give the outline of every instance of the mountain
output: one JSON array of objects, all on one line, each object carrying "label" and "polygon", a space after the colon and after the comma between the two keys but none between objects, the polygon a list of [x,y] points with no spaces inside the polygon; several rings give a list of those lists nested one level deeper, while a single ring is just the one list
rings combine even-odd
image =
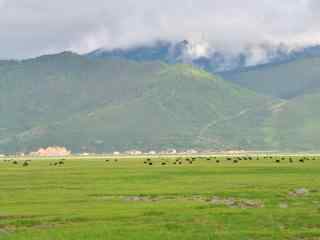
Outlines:
[{"label": "mountain", "polygon": [[151,149],[160,150],[168,148],[186,149],[190,148],[211,149],[257,149],[266,147],[264,121],[272,116],[272,108],[283,101],[275,98],[260,95],[226,81],[219,77],[189,65],[169,65],[158,61],[142,62],[111,58],[103,59],[90,58],[67,52],[59,54],[43,56],[30,60],[3,62],[0,67],[0,152],[32,151],[42,147],[54,145],[63,145],[75,152],[88,151],[101,152],[120,151],[138,148],[145,150]]},{"label": "mountain", "polygon": [[152,44],[120,49],[109,50],[101,48],[87,54],[85,56],[91,59],[103,59],[118,58],[142,62],[151,61],[161,61],[170,64],[175,64],[179,63],[192,64],[197,67],[213,73],[228,70],[238,69],[245,66],[245,62],[244,55],[239,55],[232,58],[221,52],[213,51],[207,56],[206,47],[198,43],[195,43],[185,40],[180,42],[158,41]]},{"label": "mountain", "polygon": [[183,63],[191,64],[197,67],[213,73],[221,73],[233,71],[240,71],[250,69],[256,66],[266,66],[287,63],[297,60],[312,57],[320,57],[320,46],[317,45],[291,49],[287,46],[281,44],[277,46],[272,46],[264,44],[257,46],[250,46],[237,53],[232,54],[225,51],[212,48],[204,41],[194,42],[185,40],[180,42],[158,41],[152,44],[110,50],[101,48],[87,54],[85,56],[91,59],[104,59],[117,58],[137,61],[141,62],[152,61],[162,61],[170,64]]},{"label": "mountain", "polygon": [[318,149],[320,130],[318,124],[320,117],[318,103],[320,99],[319,71],[320,57],[314,56],[307,56],[291,61],[252,67],[239,71],[224,72],[216,75],[189,64],[170,64],[152,59],[148,61],[127,60],[126,58],[114,57],[99,58],[84,56],[69,52],[64,52],[59,54],[42,56],[37,58],[20,61],[0,61],[0,152],[9,153],[34,151],[41,147],[62,145],[76,152],[102,152],[123,151],[132,149],[147,150],[164,150],[170,148],[184,150],[193,148],[207,150],[232,150],[236,149],[257,150],[310,151]]},{"label": "mountain", "polygon": [[245,49],[240,53],[233,55],[214,49],[209,48],[208,45],[184,41],[176,43],[160,41],[153,45],[111,50],[100,49],[85,56],[94,59],[110,59],[114,58],[123,59],[128,59],[139,62],[152,61],[162,61],[169,64],[186,63],[215,74],[242,87],[247,88],[261,94],[283,99],[290,99],[301,95],[311,89],[319,87],[320,65],[320,46],[318,45],[294,49],[289,49],[286,45],[273,46],[263,45]]},{"label": "mountain", "polygon": [[160,61],[173,64],[178,63],[183,63],[183,56],[189,43],[187,41],[183,41],[176,44],[166,41],[158,41],[151,45],[139,46],[126,49],[115,49],[110,51],[103,49],[98,49],[85,55],[91,59],[102,59],[119,58],[129,60],[144,62],[153,61]]},{"label": "mountain", "polygon": [[277,64],[271,64],[262,66],[258,66],[239,71],[234,71],[221,74],[226,80],[229,80],[241,86],[266,95],[274,96],[278,98],[289,99],[302,95],[310,90],[320,88],[320,57],[310,56],[283,63]]}]

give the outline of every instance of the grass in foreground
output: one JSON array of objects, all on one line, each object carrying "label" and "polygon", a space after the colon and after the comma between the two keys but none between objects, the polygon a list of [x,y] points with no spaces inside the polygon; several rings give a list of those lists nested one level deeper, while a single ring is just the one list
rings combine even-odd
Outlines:
[{"label": "grass in foreground", "polygon": [[19,240],[24,239],[51,240],[64,239],[86,240],[91,239],[135,239],[139,240],[150,239],[228,239],[320,239],[320,158],[285,157],[275,156],[273,158],[259,157],[246,158],[230,157],[206,157],[193,159],[189,157],[178,158],[134,159],[73,159],[61,160],[45,159],[33,160],[23,167],[24,160],[0,161],[0,239]]}]

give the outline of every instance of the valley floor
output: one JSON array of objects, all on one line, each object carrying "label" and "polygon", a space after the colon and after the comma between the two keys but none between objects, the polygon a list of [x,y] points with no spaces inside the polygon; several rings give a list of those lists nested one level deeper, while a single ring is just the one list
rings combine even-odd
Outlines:
[{"label": "valley floor", "polygon": [[79,159],[35,159],[28,161],[20,159],[0,160],[0,239],[17,240],[52,240],[129,239],[144,240],[181,239],[185,240],[204,239],[242,240],[253,239],[320,239],[320,157],[283,156],[261,157],[177,157],[146,158],[148,157],[114,159],[114,157]]}]

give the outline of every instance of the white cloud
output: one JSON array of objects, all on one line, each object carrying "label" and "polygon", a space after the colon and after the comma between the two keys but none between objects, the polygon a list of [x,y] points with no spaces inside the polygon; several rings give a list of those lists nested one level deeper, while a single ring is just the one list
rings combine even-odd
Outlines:
[{"label": "white cloud", "polygon": [[[215,49],[221,49],[232,52],[238,52],[250,46],[258,46],[262,44],[276,45],[283,43],[293,47],[309,44],[315,44],[320,43],[320,17],[318,13],[320,9],[320,2],[316,0],[244,0],[240,1],[228,0],[114,0],[57,0],[53,1],[35,0],[0,0],[0,43],[1,47],[0,58],[23,57],[64,50],[72,50],[84,52],[103,46],[107,48],[124,47],[151,42],[158,39],[177,40],[188,39],[199,43],[192,54],[205,55],[208,45]],[[258,59],[261,53],[257,49],[253,56]]]}]

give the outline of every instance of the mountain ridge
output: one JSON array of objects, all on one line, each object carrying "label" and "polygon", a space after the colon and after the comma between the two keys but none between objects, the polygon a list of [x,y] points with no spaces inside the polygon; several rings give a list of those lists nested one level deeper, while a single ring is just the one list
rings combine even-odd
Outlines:
[{"label": "mountain ridge", "polygon": [[[240,139],[251,138],[244,133],[236,138],[229,145],[228,140],[222,133],[209,136],[217,141],[215,146],[207,141],[198,142],[193,140],[205,125],[215,120],[220,122],[247,108],[255,108],[258,104],[267,109],[266,103],[275,101],[268,97],[261,96],[249,90],[243,89],[203,70],[187,65],[172,65],[156,62],[144,63],[122,60],[91,60],[75,54],[63,53],[59,55],[52,55],[21,62],[12,67],[10,71],[0,76],[1,94],[11,104],[5,104],[6,108],[0,108],[1,113],[6,116],[7,120],[0,120],[0,124],[8,130],[0,132],[0,149],[12,152],[36,150],[44,145],[64,145],[76,152],[87,151],[101,152],[115,150],[141,149],[186,148],[198,147],[204,149],[237,146]],[[11,93],[4,96],[7,89],[11,89]],[[22,115],[18,114],[20,109],[23,109]],[[18,98],[12,96],[13,91]]]},{"label": "mountain ridge", "polygon": [[[256,80],[260,90],[208,72],[191,64],[170,64],[159,61],[136,61],[117,58],[93,59],[70,52],[64,52],[59,54],[41,56],[37,58],[20,61],[7,61],[0,63],[0,148],[0,152],[10,153],[19,152],[32,152],[42,147],[62,145],[75,152],[104,152],[123,151],[134,149],[159,151],[174,148],[180,150],[194,149],[203,150],[296,150],[311,151],[317,149],[318,135],[317,122],[320,118],[315,102],[319,99],[320,88],[315,87],[318,83],[320,57],[310,57],[276,65],[248,70],[247,74],[257,71],[257,76],[242,78],[249,82]],[[298,83],[299,94],[286,99],[279,95],[268,92],[268,88],[263,87],[261,77],[266,76],[265,70],[271,73],[275,80],[270,82],[270,89],[282,90],[292,90],[296,86],[289,81]],[[316,85],[302,85],[310,82]],[[299,73],[303,74],[304,78],[300,78]]]},{"label": "mountain ridge", "polygon": [[[204,43],[198,43],[185,40],[178,42],[172,42],[162,40],[164,41],[157,41],[152,44],[135,46],[126,48],[118,48],[111,50],[101,48],[88,53],[84,55],[92,59],[120,58],[142,62],[143,61],[153,61],[157,60],[171,64],[182,63],[192,64],[197,67],[213,73],[222,73],[232,71],[239,71],[261,66],[261,67],[276,64],[286,63],[305,58],[312,57],[320,57],[320,45],[315,45],[307,46],[294,49],[290,49],[289,47],[282,44],[275,46],[262,45],[249,47],[236,54],[231,54],[225,51],[212,48]],[[260,53],[255,53],[256,49],[259,49]]]}]

